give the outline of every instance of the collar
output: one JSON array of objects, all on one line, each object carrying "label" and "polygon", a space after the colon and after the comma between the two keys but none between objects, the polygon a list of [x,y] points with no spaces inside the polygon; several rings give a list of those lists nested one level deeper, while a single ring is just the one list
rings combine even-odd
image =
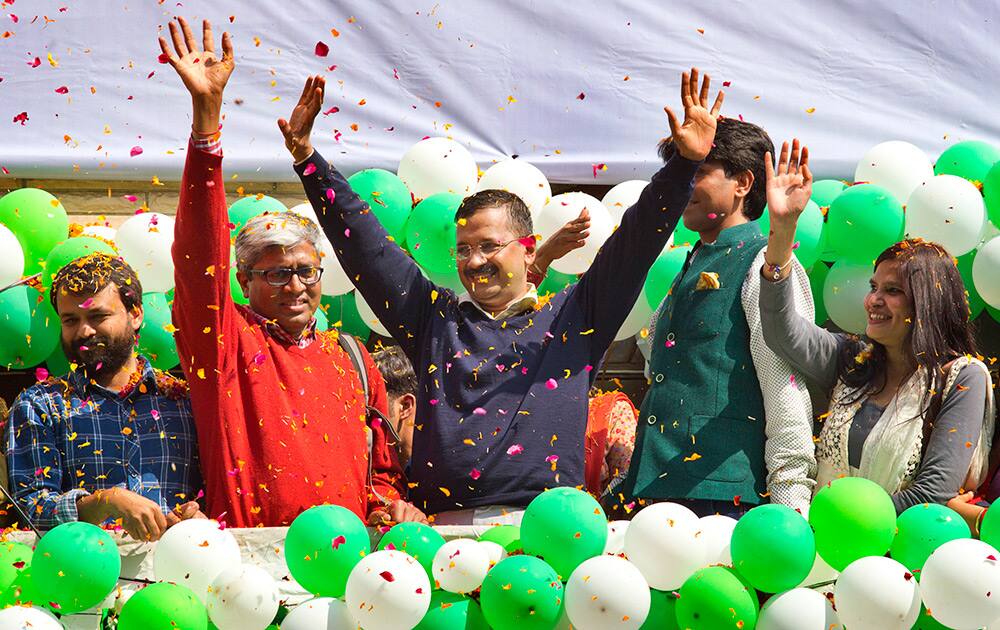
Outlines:
[{"label": "collar", "polygon": [[537,290],[534,284],[528,283],[528,289],[525,294],[509,303],[504,309],[495,316],[485,310],[465,292],[458,296],[458,301],[459,305],[467,303],[471,304],[481,312],[491,319],[498,321],[527,312],[534,309],[538,304],[539,300]]},{"label": "collar", "polygon": [[[133,373],[129,383],[119,391],[115,392],[102,386],[85,376],[83,370],[79,369],[70,372],[66,379],[76,391],[82,393],[99,392],[110,397],[127,398],[134,392],[138,390],[147,393],[156,391],[157,386],[156,373],[149,360],[141,355],[137,355],[137,370]],[[138,387],[142,383],[146,388]]]},{"label": "collar", "polygon": [[725,246],[735,245],[743,242],[764,238],[766,237],[761,233],[758,221],[754,220],[722,230],[715,242],[709,244],[699,241],[700,245]]},{"label": "collar", "polygon": [[272,337],[281,342],[302,348],[306,347],[312,343],[316,337],[316,329],[317,321],[314,316],[300,335],[296,337],[287,332],[273,320],[270,320],[257,313],[245,305],[237,305],[238,308],[263,330]]}]

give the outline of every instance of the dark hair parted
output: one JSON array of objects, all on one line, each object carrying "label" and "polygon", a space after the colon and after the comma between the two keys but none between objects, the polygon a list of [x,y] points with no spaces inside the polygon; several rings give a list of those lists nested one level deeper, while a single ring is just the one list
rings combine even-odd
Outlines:
[{"label": "dark hair parted", "polygon": [[[874,268],[885,262],[899,261],[898,276],[911,297],[914,317],[907,341],[917,365],[925,370],[927,380],[923,385],[922,416],[926,431],[935,419],[941,407],[947,375],[943,368],[947,363],[961,356],[978,354],[964,284],[953,257],[940,245],[920,239],[908,239],[889,247],[876,260]],[[858,392],[854,399],[844,402],[851,404],[864,396],[877,394],[886,388],[887,357],[885,347],[878,343],[861,337],[852,337],[843,345],[838,361],[838,376],[845,384]]]},{"label": "dark hair parted", "polygon": [[58,314],[57,296],[70,294],[78,296],[95,295],[112,283],[117,287],[119,296],[126,310],[130,312],[141,306],[142,287],[135,270],[120,257],[102,253],[94,253],[70,262],[60,269],[53,280],[50,295],[50,301]]},{"label": "dark hair parted", "polygon": [[506,209],[509,224],[516,236],[521,237],[533,234],[533,224],[529,209],[520,197],[515,194],[506,191],[494,189],[488,189],[476,193],[464,199],[457,210],[455,217],[456,222],[470,217],[483,208],[500,207]]},{"label": "dark hair parted", "polygon": [[417,380],[411,364],[399,346],[387,346],[372,354],[372,358],[383,377],[388,395],[394,398],[407,394],[417,394]]},{"label": "dark hair parted", "polygon": [[[745,199],[742,212],[750,220],[756,220],[762,215],[766,204],[766,188],[765,153],[769,152],[774,157],[774,145],[767,133],[760,127],[754,124],[730,118],[719,118],[713,146],[707,157],[706,162],[720,162],[727,177],[731,178],[745,171],[749,171],[753,174],[754,180],[750,191]],[[675,148],[671,139],[667,138],[660,143],[658,151],[665,163],[675,154]]]}]

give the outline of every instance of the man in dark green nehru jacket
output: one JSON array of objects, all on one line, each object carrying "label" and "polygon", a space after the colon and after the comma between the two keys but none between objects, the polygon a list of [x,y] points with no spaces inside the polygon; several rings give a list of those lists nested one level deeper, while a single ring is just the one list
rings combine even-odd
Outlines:
[{"label": "man in dark green nehru jacket", "polygon": [[[812,437],[812,412],[808,392],[786,364],[777,358],[763,343],[758,306],[761,268],[766,240],[757,222],[766,204],[764,155],[774,151],[770,138],[759,126],[732,119],[719,120],[713,148],[696,175],[693,195],[683,214],[683,224],[700,236],[654,319],[649,370],[651,383],[639,415],[636,444],[629,473],[617,498],[626,512],[633,512],[646,503],[668,500],[684,504],[700,516],[719,513],[736,517],[767,500],[805,511],[811,498],[816,465]],[[812,302],[805,272],[794,258],[786,264],[793,266],[798,305],[812,318]],[[669,139],[660,144],[661,157],[668,160],[675,150]]]}]

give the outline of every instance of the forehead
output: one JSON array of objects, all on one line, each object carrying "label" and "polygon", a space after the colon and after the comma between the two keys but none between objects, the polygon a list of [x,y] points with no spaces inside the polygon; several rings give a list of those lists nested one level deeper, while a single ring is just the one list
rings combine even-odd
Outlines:
[{"label": "forehead", "polygon": [[57,313],[62,314],[77,311],[95,312],[100,311],[113,311],[124,308],[116,283],[110,283],[101,290],[95,294],[77,294],[59,291],[56,298]]},{"label": "forehead", "polygon": [[893,284],[902,285],[900,274],[900,265],[899,261],[893,260],[888,260],[878,265],[873,275],[873,280],[882,284]]},{"label": "forehead", "polygon": [[458,223],[456,233],[458,242],[473,242],[492,238],[498,240],[509,239],[515,236],[511,227],[507,208],[499,205],[478,209],[473,215]]},{"label": "forehead", "polygon": [[263,254],[258,260],[254,267],[259,268],[266,268],[286,266],[294,267],[296,265],[310,265],[319,264],[320,260],[316,247],[307,242],[303,241],[291,247],[276,245],[266,248]]}]

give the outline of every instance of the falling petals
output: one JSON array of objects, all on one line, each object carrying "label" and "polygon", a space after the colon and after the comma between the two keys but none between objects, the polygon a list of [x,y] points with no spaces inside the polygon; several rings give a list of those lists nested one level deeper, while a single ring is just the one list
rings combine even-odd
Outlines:
[{"label": "falling petals", "polygon": [[143,149],[142,148],[138,146],[133,146],[130,151],[130,155],[131,157],[135,157],[142,154],[143,153]]},{"label": "falling petals", "polygon": [[315,164],[311,163],[308,163],[303,171],[303,175],[306,176],[310,175],[316,172],[316,168]]},{"label": "falling petals", "polygon": [[507,455],[511,456],[515,456],[523,453],[524,449],[521,444],[515,444],[507,449]]},{"label": "falling petals", "polygon": [[37,367],[35,371],[35,375],[36,381],[40,382],[45,380],[49,377],[49,373],[47,369],[43,367]]},{"label": "falling petals", "polygon": [[68,94],[69,90],[67,86],[60,86],[54,90],[55,93],[65,95],[63,94]]},{"label": "falling petals", "polygon": [[546,381],[545,385],[548,390],[555,390],[558,386],[558,384],[556,380],[552,378],[550,378]]},{"label": "falling petals", "polygon": [[470,471],[469,475],[473,480],[477,480],[481,477],[481,472],[478,468],[474,468]]},{"label": "falling petals", "polygon": [[335,191],[331,188],[325,190],[325,195],[328,201],[332,204],[334,201],[336,197],[336,195]]},{"label": "falling petals", "polygon": [[320,41],[316,44],[314,52],[316,56],[322,57],[326,57],[329,52],[329,47],[324,42]]},{"label": "falling petals", "polygon": [[338,549],[342,544],[346,543],[346,537],[342,535],[339,535],[333,539],[331,545],[334,550]]}]

